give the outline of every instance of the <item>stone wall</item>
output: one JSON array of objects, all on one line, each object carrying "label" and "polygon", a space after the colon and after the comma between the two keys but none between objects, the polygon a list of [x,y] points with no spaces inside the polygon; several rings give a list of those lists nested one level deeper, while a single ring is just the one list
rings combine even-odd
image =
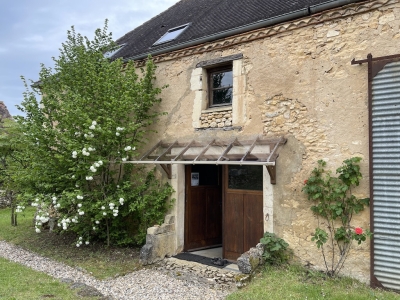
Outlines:
[{"label": "stone wall", "polygon": [[[355,156],[362,157],[361,169],[364,175],[363,183],[353,191],[360,197],[369,197],[368,113],[367,65],[351,65],[352,58],[365,59],[370,52],[375,57],[400,54],[400,0],[379,0],[357,3],[290,22],[258,30],[168,55],[157,57],[157,84],[161,86],[168,84],[169,88],[163,90],[161,110],[169,113],[160,119],[161,126],[152,127],[158,132],[147,135],[151,141],[166,140],[200,140],[241,138],[258,135],[269,136],[283,135],[288,138],[287,144],[281,147],[277,165],[277,184],[272,187],[274,232],[288,242],[296,255],[304,262],[319,268],[324,268],[320,252],[311,240],[317,222],[310,210],[311,205],[302,191],[303,183],[320,158],[326,160],[330,169],[335,170],[345,159]],[[199,82],[191,83],[192,75],[198,62],[236,54],[243,53],[243,58],[235,61],[241,73],[240,81],[233,81],[241,95],[240,118],[234,125],[241,128],[237,130],[196,131],[193,123],[201,117],[207,119],[204,126],[210,126],[209,114],[192,119],[197,94],[201,95]],[[364,280],[369,281],[369,244],[365,243],[360,246],[355,246],[342,273]],[[369,211],[365,211],[353,219],[354,226],[369,228]],[[202,76],[201,70],[196,73],[198,77]],[[204,108],[198,107],[196,111],[201,112]]]},{"label": "stone wall", "polygon": [[231,127],[232,125],[232,109],[225,111],[204,112],[201,116],[201,128],[216,128]]}]

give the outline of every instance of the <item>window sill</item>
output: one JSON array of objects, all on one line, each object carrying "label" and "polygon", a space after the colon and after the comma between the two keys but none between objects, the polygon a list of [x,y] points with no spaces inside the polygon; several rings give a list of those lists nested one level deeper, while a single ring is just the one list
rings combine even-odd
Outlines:
[{"label": "window sill", "polygon": [[219,112],[222,111],[227,111],[232,110],[232,106],[230,105],[228,106],[216,107],[212,107],[205,110],[202,110],[202,113]]}]

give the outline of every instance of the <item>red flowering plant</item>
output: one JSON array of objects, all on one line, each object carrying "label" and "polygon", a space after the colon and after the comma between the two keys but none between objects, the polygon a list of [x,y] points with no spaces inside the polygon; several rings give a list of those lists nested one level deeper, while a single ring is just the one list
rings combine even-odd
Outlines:
[{"label": "red flowering plant", "polygon": [[[318,222],[318,226],[315,231],[311,240],[315,242],[317,246],[321,250],[325,265],[327,274],[331,276],[337,275],[341,270],[350,251],[353,240],[360,244],[365,241],[372,233],[359,227],[355,228],[351,226],[352,216],[364,210],[366,206],[369,206],[369,198],[358,198],[352,194],[352,188],[358,186],[362,177],[359,164],[362,158],[354,157],[344,161],[342,166],[336,170],[338,177],[332,176],[331,172],[325,170],[326,162],[322,160],[318,160],[318,166],[312,172],[310,177],[304,181],[304,186],[302,190],[307,194],[309,200],[313,202],[311,209],[316,217]],[[329,245],[329,253],[324,247],[327,242]],[[319,227],[322,224],[326,224],[326,230]],[[329,260],[327,256],[331,256]]]}]

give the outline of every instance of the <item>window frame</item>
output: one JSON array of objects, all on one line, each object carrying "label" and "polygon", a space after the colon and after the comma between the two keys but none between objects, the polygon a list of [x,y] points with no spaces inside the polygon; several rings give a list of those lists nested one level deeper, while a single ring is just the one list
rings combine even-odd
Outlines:
[{"label": "window frame", "polygon": [[[208,91],[208,107],[211,108],[216,107],[231,106],[233,101],[233,67],[232,63],[224,65],[207,69],[207,75],[208,79],[207,83]],[[213,86],[213,82],[212,75],[218,73],[228,72],[228,71],[232,72],[232,81],[230,86],[226,86],[221,88],[214,88]],[[214,104],[213,101],[214,97],[213,97],[215,89],[216,90],[222,89],[226,89],[231,87],[232,91],[231,100],[229,103],[218,104]]]}]

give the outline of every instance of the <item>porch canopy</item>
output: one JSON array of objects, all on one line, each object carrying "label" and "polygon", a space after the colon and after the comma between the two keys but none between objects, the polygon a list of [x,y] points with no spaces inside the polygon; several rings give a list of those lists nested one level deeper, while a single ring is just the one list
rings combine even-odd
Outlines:
[{"label": "porch canopy", "polygon": [[171,164],[206,164],[229,165],[265,165],[270,175],[272,184],[276,184],[276,160],[279,154],[277,152],[278,147],[286,143],[285,137],[273,138],[263,138],[259,137],[240,140],[237,137],[230,141],[213,139],[207,142],[196,140],[192,140],[188,142],[178,142],[180,141],[170,142],[160,141],[155,145],[138,160],[125,162],[127,163],[144,164],[159,164],[167,174],[169,179],[171,179]]}]

